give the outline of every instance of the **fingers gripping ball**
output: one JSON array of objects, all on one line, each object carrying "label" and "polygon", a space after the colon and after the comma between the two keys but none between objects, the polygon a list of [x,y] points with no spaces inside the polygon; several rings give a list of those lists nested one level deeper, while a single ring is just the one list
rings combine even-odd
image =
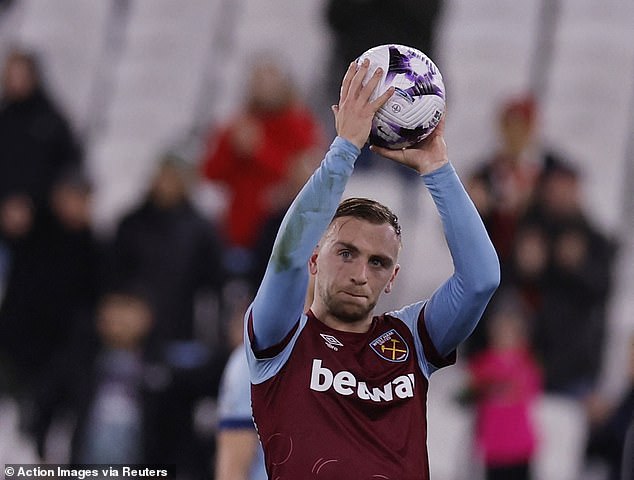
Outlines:
[{"label": "fingers gripping ball", "polygon": [[370,60],[370,67],[364,82],[368,81],[376,68],[381,67],[384,73],[379,84],[373,93],[372,100],[378,97],[391,86],[395,86],[395,93],[375,114],[370,135],[370,144],[393,149],[398,149],[411,146],[429,136],[439,123],[445,111],[445,89],[441,73],[431,59],[417,49],[397,44],[387,44],[372,48],[363,53],[357,60],[359,65],[366,58]]}]

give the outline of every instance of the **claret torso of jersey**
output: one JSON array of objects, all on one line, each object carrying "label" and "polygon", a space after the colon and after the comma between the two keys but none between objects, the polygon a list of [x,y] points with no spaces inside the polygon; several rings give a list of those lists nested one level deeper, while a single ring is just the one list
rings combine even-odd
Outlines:
[{"label": "claret torso of jersey", "polygon": [[269,377],[252,386],[252,402],[260,439],[267,453],[267,466],[272,478],[365,479],[420,479],[420,471],[428,471],[426,448],[426,398],[428,382],[419,362],[419,351],[427,349],[432,356],[436,355],[431,344],[424,346],[418,331],[407,325],[414,325],[423,305],[417,305],[402,311],[375,317],[369,330],[363,334],[333,330],[314,317],[310,311],[304,315],[291,335],[272,352],[273,357],[265,361]]}]

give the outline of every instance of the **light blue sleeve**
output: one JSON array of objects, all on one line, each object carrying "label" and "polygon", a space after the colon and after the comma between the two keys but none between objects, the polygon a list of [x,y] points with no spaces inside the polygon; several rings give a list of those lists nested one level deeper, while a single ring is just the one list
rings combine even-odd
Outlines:
[{"label": "light blue sleeve", "polygon": [[424,182],[432,196],[441,218],[446,239],[453,262],[454,274],[434,292],[425,307],[424,317],[429,335],[438,352],[444,356],[449,354],[472,333],[500,282],[500,271],[498,257],[478,213],[450,163],[431,173],[423,176]]},{"label": "light blue sleeve", "polygon": [[255,350],[264,350],[279,343],[291,330],[302,314],[308,285],[308,261],[314,249],[331,221],[338,206],[360,151],[355,145],[342,138],[336,137],[320,166],[313,174],[291,205],[283,220],[276,238],[265,274],[249,311],[252,315],[254,336],[252,346]]}]

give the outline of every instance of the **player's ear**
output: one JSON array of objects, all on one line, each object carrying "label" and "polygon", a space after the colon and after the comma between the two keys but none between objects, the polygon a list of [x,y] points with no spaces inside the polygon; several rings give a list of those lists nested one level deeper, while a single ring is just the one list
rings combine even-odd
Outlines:
[{"label": "player's ear", "polygon": [[313,251],[308,263],[309,271],[311,275],[315,275],[317,272],[317,266],[316,264],[318,255],[319,247],[318,245]]},{"label": "player's ear", "polygon": [[384,290],[385,293],[388,294],[392,291],[392,288],[396,277],[400,269],[400,265],[396,263],[394,271]]}]

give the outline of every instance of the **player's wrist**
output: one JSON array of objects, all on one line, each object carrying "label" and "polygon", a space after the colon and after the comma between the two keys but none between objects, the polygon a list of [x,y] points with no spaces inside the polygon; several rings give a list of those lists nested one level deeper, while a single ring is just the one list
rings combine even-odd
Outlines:
[{"label": "player's wrist", "polygon": [[363,145],[360,147],[348,138],[338,134],[332,144],[333,145],[341,148],[348,152],[357,156],[360,154],[361,149]]},{"label": "player's wrist", "polygon": [[417,169],[418,173],[422,176],[431,174],[442,168],[445,165],[449,164],[449,160],[447,156],[444,157],[436,161],[426,163]]},{"label": "player's wrist", "polygon": [[424,174],[421,174],[421,177],[425,179],[425,182],[433,182],[434,184],[438,184],[438,182],[444,182],[456,175],[455,170],[451,162],[447,162],[428,172]]}]

